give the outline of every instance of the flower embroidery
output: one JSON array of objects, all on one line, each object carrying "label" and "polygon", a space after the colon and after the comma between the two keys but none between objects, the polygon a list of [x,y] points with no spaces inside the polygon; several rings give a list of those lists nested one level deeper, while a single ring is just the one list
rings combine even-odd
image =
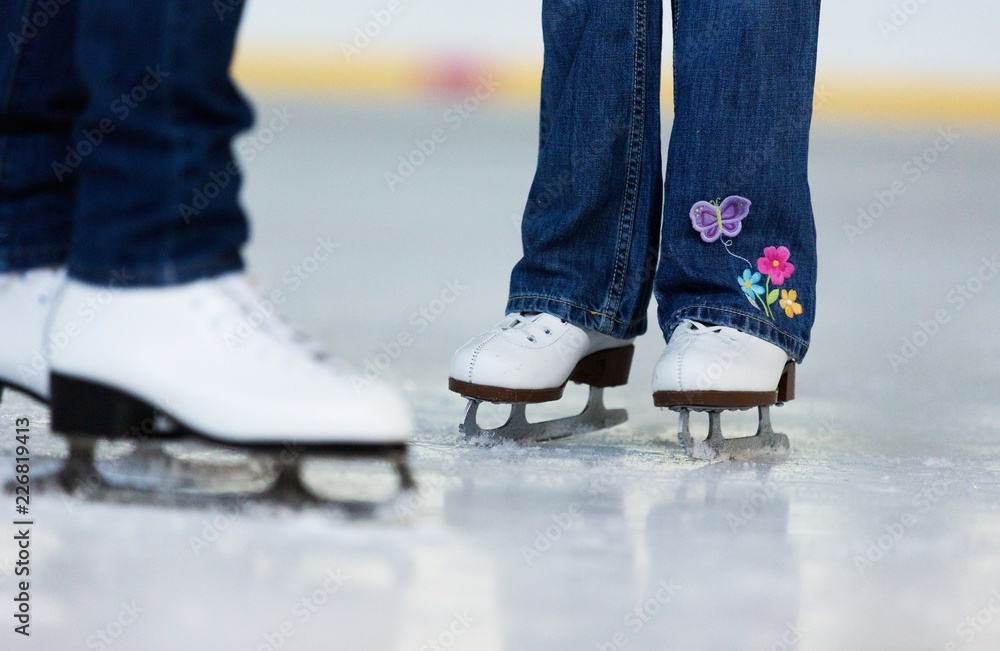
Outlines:
[{"label": "flower embroidery", "polygon": [[757,270],[763,274],[767,275],[771,278],[771,282],[776,285],[781,285],[785,284],[785,279],[792,275],[795,271],[795,265],[788,261],[792,254],[786,246],[768,246],[764,251],[764,257],[757,259]]},{"label": "flower embroidery", "polygon": [[[772,289],[770,285],[782,285],[794,271],[794,265],[789,262],[790,253],[787,247],[781,246],[777,247],[769,246],[764,249],[764,256],[758,259],[758,272],[753,274],[752,269],[744,269],[743,276],[740,281],[746,295],[757,308],[763,310],[768,317],[773,320],[774,316],[771,306],[777,302],[789,318],[802,313],[803,307],[797,302],[797,294],[796,290],[778,289]],[[753,292],[747,292],[745,280],[753,280]],[[757,284],[762,278],[766,278],[764,286]]]},{"label": "flower embroidery", "polygon": [[762,257],[757,258],[756,273],[750,260],[732,252],[732,239],[742,231],[743,222],[749,215],[751,203],[748,199],[736,195],[713,201],[698,201],[691,207],[690,218],[694,229],[705,243],[721,242],[729,255],[746,263],[747,267],[737,279],[738,285],[750,303],[773,321],[775,317],[772,307],[776,302],[788,319],[803,314],[803,306],[797,302],[798,294],[794,289],[779,289],[794,273],[795,265],[790,262],[791,252],[786,246],[768,246],[764,248]]},{"label": "flower embroidery", "polygon": [[750,302],[756,306],[756,301],[759,296],[763,295],[765,291],[764,287],[758,284],[762,277],[760,273],[754,273],[751,269],[746,269],[743,273],[742,277],[738,277],[737,280]]},{"label": "flower embroidery", "polygon": [[787,317],[792,318],[797,315],[801,315],[803,311],[802,306],[796,302],[797,296],[797,292],[794,290],[781,290],[780,298],[778,304],[784,310]]}]

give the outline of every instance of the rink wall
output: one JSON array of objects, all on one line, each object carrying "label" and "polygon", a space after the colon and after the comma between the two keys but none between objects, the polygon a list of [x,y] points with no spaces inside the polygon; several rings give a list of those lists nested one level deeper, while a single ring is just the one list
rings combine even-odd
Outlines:
[{"label": "rink wall", "polygon": [[[540,22],[541,0],[508,0],[504,3],[481,3],[453,0],[352,0],[330,3],[326,0],[258,0],[247,5],[235,70],[239,80],[253,90],[266,90],[394,96],[432,91],[465,92],[477,88],[483,76],[492,76],[499,98],[536,103],[542,53]],[[856,118],[937,120],[944,118],[1000,124],[1000,50],[993,32],[1000,23],[1000,4],[990,0],[839,0],[824,2],[820,42],[818,112],[823,115]],[[663,50],[670,52],[669,32]]]}]

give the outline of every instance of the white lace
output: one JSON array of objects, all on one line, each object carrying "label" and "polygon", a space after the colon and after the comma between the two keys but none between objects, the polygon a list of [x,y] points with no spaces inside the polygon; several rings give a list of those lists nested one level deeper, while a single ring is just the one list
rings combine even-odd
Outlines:
[{"label": "white lace", "polygon": [[539,336],[552,336],[552,331],[553,319],[563,323],[566,321],[554,316],[546,313],[527,314],[523,313],[516,313],[511,315],[500,327],[504,330],[514,330],[524,334],[530,343],[535,343]]},{"label": "white lace", "polygon": [[[316,361],[338,367],[344,364],[340,359],[330,354],[320,342],[299,330],[282,316],[275,305],[273,312],[262,320],[258,328],[271,339],[296,349]],[[265,297],[265,288],[259,280],[245,273],[233,273],[215,279],[217,285],[239,311],[241,318],[247,318],[261,309],[262,305],[268,301]]]},{"label": "white lace", "polygon": [[693,320],[688,319],[683,321],[676,327],[682,332],[690,336],[715,335],[724,337],[731,342],[736,342],[737,338],[730,333],[722,326],[704,324]]}]

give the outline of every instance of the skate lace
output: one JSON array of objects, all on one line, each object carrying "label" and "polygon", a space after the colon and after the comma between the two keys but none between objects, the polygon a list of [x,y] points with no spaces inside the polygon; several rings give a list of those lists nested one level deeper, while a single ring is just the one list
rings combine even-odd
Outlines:
[{"label": "skate lace", "polygon": [[[259,322],[258,330],[266,335],[272,340],[290,347],[316,361],[339,368],[344,366],[344,362],[329,353],[319,341],[304,333],[293,325],[272,305],[273,310]],[[265,295],[266,289],[260,280],[246,273],[237,273],[217,278],[218,286],[239,312],[240,318],[248,319],[253,315],[260,312],[263,305],[269,302]]]},{"label": "skate lace", "polygon": [[552,336],[554,322],[567,323],[563,319],[544,313],[516,313],[511,315],[507,321],[500,326],[504,330],[513,330],[525,335],[529,342],[535,343],[540,336]]},{"label": "skate lace", "polygon": [[737,343],[737,338],[731,334],[722,326],[704,324],[693,320],[684,320],[678,325],[678,329],[689,336],[698,336],[713,335],[722,337],[731,343]]}]

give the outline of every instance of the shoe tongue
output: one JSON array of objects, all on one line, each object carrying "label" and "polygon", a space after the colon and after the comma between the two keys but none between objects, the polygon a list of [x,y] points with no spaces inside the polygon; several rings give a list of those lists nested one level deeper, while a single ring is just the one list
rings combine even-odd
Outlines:
[{"label": "shoe tongue", "polygon": [[527,327],[542,327],[538,325],[540,320],[547,316],[545,312],[520,312],[522,313],[511,314],[506,328],[521,329]]},{"label": "shoe tongue", "polygon": [[689,319],[687,329],[692,332],[719,332],[723,326],[690,320]]},{"label": "shoe tongue", "polygon": [[535,321],[538,316],[543,313],[537,312],[521,312],[519,313],[513,313],[508,315],[508,327],[514,327],[520,324],[527,324]]}]

